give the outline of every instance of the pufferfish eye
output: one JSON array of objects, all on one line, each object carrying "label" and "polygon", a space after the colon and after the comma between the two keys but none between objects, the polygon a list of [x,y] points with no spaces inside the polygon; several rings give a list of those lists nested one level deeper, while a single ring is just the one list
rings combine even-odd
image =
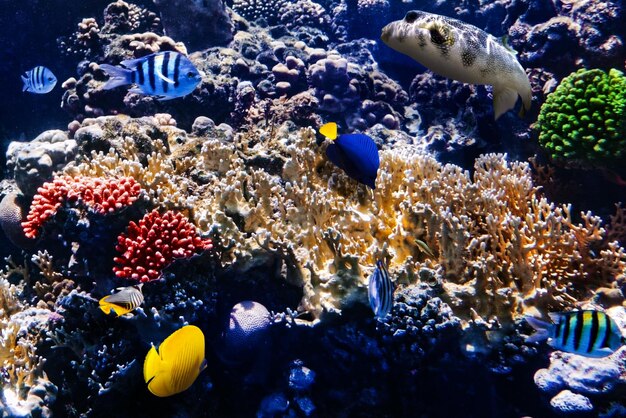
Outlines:
[{"label": "pufferfish eye", "polygon": [[406,13],[404,20],[408,23],[412,23],[417,19],[418,15],[419,14],[415,11],[410,11]]}]

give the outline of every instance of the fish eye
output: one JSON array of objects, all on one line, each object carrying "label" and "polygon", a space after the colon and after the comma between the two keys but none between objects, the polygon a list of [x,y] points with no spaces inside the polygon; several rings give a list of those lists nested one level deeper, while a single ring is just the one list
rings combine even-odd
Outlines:
[{"label": "fish eye", "polygon": [[191,78],[195,76],[195,73],[191,71],[187,72],[186,76],[189,78]]},{"label": "fish eye", "polygon": [[53,81],[53,78],[52,77],[48,77],[47,80],[49,81]]},{"label": "fish eye", "polygon": [[419,14],[415,11],[409,11],[405,16],[404,20],[408,23],[412,23],[417,19],[418,15]]}]

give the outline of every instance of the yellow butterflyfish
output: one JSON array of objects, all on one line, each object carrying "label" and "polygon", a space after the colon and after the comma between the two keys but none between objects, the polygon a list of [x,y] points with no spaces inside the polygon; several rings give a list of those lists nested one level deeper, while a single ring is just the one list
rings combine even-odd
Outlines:
[{"label": "yellow butterflyfish", "polygon": [[140,284],[136,286],[130,286],[116,289],[119,291],[111,295],[108,295],[99,300],[99,308],[106,314],[111,314],[113,311],[118,317],[126,314],[132,311],[143,303],[144,299],[141,289],[143,284]]},{"label": "yellow butterflyfish", "polygon": [[162,342],[157,350],[153,345],[146,356],[143,369],[145,381],[148,385],[150,392],[159,397],[167,397],[187,390],[206,366],[205,361],[205,339],[203,333],[197,326],[187,325],[174,332]]}]

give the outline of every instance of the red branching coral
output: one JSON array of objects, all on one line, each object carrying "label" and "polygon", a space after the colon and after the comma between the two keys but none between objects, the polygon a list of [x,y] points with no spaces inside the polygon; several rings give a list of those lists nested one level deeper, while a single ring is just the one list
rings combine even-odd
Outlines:
[{"label": "red branching coral", "polygon": [[115,178],[102,178],[82,176],[73,177],[69,176],[55,178],[52,182],[46,183],[38,188],[38,193],[35,195],[26,219],[22,224],[26,236],[33,239],[39,234],[39,229],[49,218],[53,216],[61,205],[66,201],[73,203],[79,200],[91,209],[100,214],[106,214],[131,204],[137,199],[141,191],[141,186],[131,177]]},{"label": "red branching coral", "polygon": [[213,248],[211,240],[199,237],[197,228],[185,218],[181,213],[170,211],[161,214],[155,210],[143,217],[138,223],[130,222],[127,230],[118,237],[118,244],[115,249],[123,255],[113,258],[118,265],[113,268],[114,273],[119,277],[145,282],[153,281],[159,279],[163,269],[169,265],[175,258],[187,258],[201,251]]}]

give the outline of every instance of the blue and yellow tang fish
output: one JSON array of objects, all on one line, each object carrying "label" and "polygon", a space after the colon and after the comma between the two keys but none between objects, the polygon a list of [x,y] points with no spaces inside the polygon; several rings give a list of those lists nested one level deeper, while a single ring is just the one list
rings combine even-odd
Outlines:
[{"label": "blue and yellow tang fish", "polygon": [[111,314],[111,312],[115,313],[118,317],[126,314],[132,311],[143,303],[144,299],[141,289],[143,284],[138,285],[118,288],[116,293],[103,297],[99,302],[100,309],[106,314]]},{"label": "blue and yellow tang fish", "polygon": [[201,81],[202,75],[188,58],[178,52],[166,51],[149,55],[138,59],[126,60],[121,62],[122,68],[106,64],[98,65],[110,78],[102,88],[106,90],[134,83],[138,88],[133,88],[129,92],[155,96],[161,101],[172,99],[190,94]]},{"label": "blue and yellow tang fish", "polygon": [[377,173],[380,163],[378,151],[376,144],[369,136],[359,133],[337,135],[337,123],[331,122],[320,127],[319,132],[332,143],[326,148],[326,155],[334,164],[346,172],[347,175],[361,183],[375,190],[375,184]]},{"label": "blue and yellow tang fish", "polygon": [[527,315],[525,320],[537,331],[527,338],[526,342],[535,342],[549,339],[548,344],[558,350],[564,351],[589,357],[604,357],[609,355],[626,343],[626,339],[621,334],[615,322],[603,312],[594,310],[582,310],[560,313],[548,313],[554,323],[549,323]]},{"label": "blue and yellow tang fish", "polygon": [[368,286],[368,296],[370,305],[376,318],[384,319],[391,310],[394,302],[393,296],[394,290],[394,286],[390,279],[386,266],[382,260],[378,260],[376,263],[376,267],[372,275],[370,276]]},{"label": "blue and yellow tang fish", "polygon": [[205,357],[205,339],[203,333],[197,326],[187,325],[174,332],[161,343],[158,350],[153,345],[145,358],[143,371],[145,380],[151,393],[159,397],[167,397],[187,390],[206,366]]}]

